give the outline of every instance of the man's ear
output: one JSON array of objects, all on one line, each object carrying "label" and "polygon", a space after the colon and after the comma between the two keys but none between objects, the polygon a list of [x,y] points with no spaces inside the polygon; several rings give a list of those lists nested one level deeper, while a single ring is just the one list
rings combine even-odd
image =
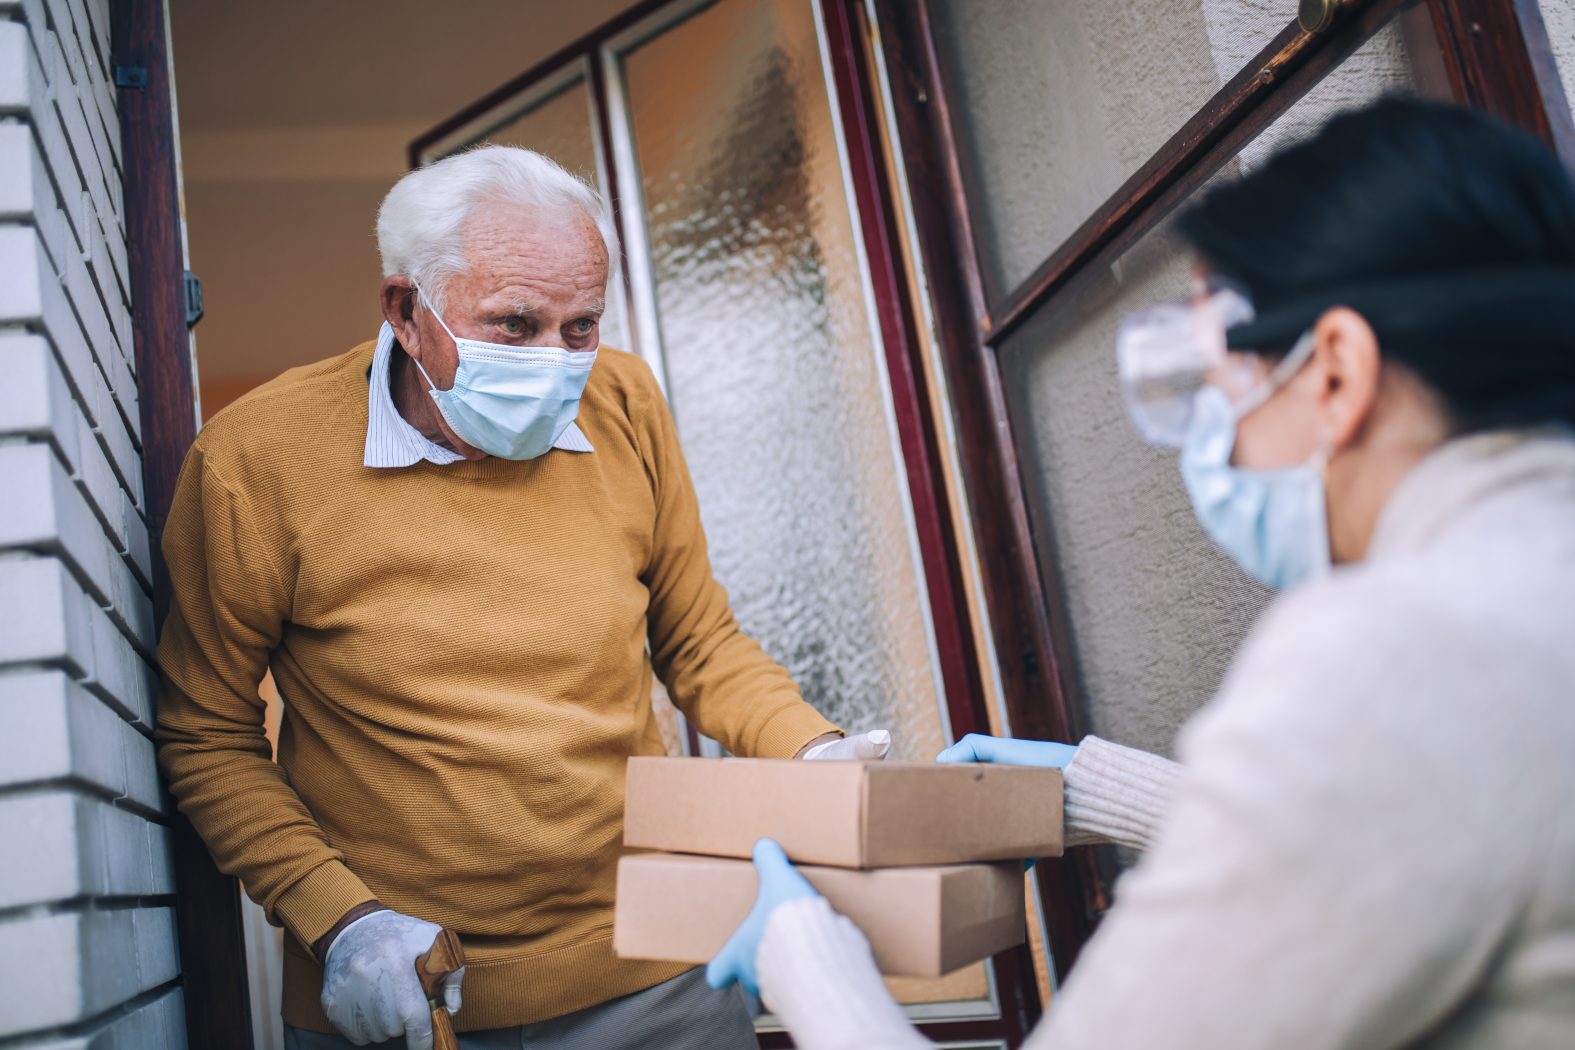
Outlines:
[{"label": "man's ear", "polygon": [[414,284],[408,276],[394,275],[384,279],[380,291],[380,303],[384,318],[391,327],[400,345],[413,357],[419,360],[421,355],[420,332],[414,318],[418,295]]},{"label": "man's ear", "polygon": [[1313,361],[1319,384],[1316,409],[1319,419],[1319,439],[1329,452],[1345,447],[1354,440],[1371,413],[1378,394],[1381,362],[1376,334],[1360,313],[1345,307],[1335,307],[1325,312],[1315,325]]}]

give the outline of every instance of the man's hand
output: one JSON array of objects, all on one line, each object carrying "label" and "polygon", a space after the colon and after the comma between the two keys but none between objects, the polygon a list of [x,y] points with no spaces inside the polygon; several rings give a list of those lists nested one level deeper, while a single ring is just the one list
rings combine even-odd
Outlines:
[{"label": "man's hand", "polygon": [[847,738],[828,736],[823,742],[819,740],[813,741],[797,757],[806,760],[882,760],[889,751],[891,738],[890,733],[884,730],[877,730]]},{"label": "man's hand", "polygon": [[724,988],[736,981],[754,995],[759,994],[756,972],[756,958],[769,916],[780,905],[796,899],[818,896],[817,892],[792,865],[778,842],[763,838],[754,846],[753,859],[759,877],[759,891],[753,909],[709,964],[706,973],[707,982],[714,988]]},{"label": "man's hand", "polygon": [[1064,770],[1076,754],[1077,746],[1054,742],[995,737],[978,734],[967,734],[964,738],[940,753],[936,760],[942,763],[993,763],[1011,765],[1048,767]]},{"label": "man's hand", "polygon": [[[385,908],[352,922],[334,939],[326,954],[321,1005],[332,1024],[355,1045],[381,1042],[403,1035],[410,1050],[432,1050],[431,1010],[415,970],[415,959],[430,949],[441,927]],[[444,1003],[450,1014],[457,1013],[461,1004],[460,987],[464,972],[462,967],[444,981]]]}]

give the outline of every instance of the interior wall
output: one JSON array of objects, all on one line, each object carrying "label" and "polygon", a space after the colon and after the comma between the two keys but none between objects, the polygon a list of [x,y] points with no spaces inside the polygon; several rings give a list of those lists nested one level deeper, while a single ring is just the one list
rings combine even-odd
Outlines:
[{"label": "interior wall", "polygon": [[265,4],[217,4],[200,0],[170,0],[191,268],[203,281],[206,315],[196,330],[198,375],[205,418],[259,383],[291,367],[337,355],[377,335],[379,270],[374,233],[376,210],[387,189],[406,171],[405,148],[419,133],[626,9],[632,0],[467,0],[465,4],[435,5],[418,0],[281,0]]}]

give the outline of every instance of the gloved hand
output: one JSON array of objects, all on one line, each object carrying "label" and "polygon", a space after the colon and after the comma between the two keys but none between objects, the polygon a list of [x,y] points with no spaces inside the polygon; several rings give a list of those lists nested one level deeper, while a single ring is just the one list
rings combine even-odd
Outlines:
[{"label": "gloved hand", "polygon": [[879,760],[884,758],[889,751],[891,738],[889,731],[877,730],[847,738],[830,741],[808,748],[801,757],[806,760]]},{"label": "gloved hand", "polygon": [[936,761],[944,763],[964,763],[971,762],[1044,767],[1065,769],[1077,753],[1077,746],[1053,742],[996,737],[971,733],[938,755]]},{"label": "gloved hand", "polygon": [[762,839],[754,846],[753,857],[760,884],[756,902],[750,913],[709,964],[706,973],[707,982],[715,989],[725,988],[736,980],[753,995],[759,995],[756,973],[756,958],[769,915],[780,905],[796,899],[817,896],[817,892],[792,865],[779,844],[770,839]]},{"label": "gloved hand", "polygon": [[[329,1020],[351,1042],[358,1046],[404,1036],[410,1050],[432,1050],[431,1010],[415,970],[415,960],[432,947],[441,926],[390,910],[370,913],[346,926],[333,940],[326,955],[320,1003]],[[464,972],[463,967],[444,980],[444,1002],[451,1015],[461,1007],[461,983]]]}]

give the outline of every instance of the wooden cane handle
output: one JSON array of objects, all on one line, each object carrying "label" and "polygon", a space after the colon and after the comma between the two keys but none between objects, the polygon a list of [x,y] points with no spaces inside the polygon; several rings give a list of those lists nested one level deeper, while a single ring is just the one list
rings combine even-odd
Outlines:
[{"label": "wooden cane handle", "polygon": [[432,1014],[433,1050],[461,1050],[453,1025],[452,1018],[444,1006],[433,1007]]},{"label": "wooden cane handle", "polygon": [[443,983],[446,977],[465,965],[463,948],[457,935],[446,928],[440,930],[429,950],[415,960],[415,968],[424,994],[429,1002],[436,1002],[432,1010],[433,1050],[460,1050],[452,1019],[444,1004]]}]

